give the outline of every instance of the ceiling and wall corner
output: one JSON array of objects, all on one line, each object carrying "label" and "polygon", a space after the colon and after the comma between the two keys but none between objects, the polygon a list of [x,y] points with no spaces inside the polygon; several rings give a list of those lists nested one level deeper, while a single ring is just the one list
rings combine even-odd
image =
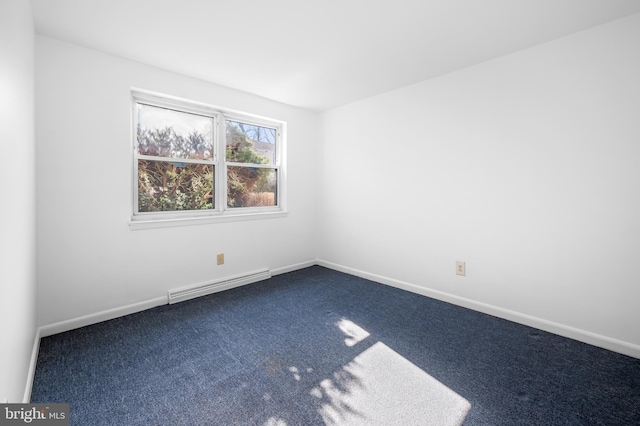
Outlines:
[{"label": "ceiling and wall corner", "polygon": [[302,108],[322,111],[438,76],[602,24],[640,11],[640,3],[634,0],[404,0],[397,1],[327,0],[320,2],[239,0],[188,0],[159,2],[155,0],[33,0],[36,29],[39,34],[244,91]]},{"label": "ceiling and wall corner", "polygon": [[[159,3],[153,0],[33,0],[36,29],[36,113],[38,173],[38,224],[39,322],[43,325],[149,299],[171,288],[266,266],[284,267],[320,256],[327,261],[471,299],[637,345],[632,323],[637,317],[624,295],[636,295],[628,271],[608,274],[617,254],[626,261],[639,254],[631,239],[637,230],[626,217],[637,210],[634,203],[614,226],[621,188],[636,192],[637,176],[627,163],[636,153],[628,141],[636,135],[628,115],[637,110],[627,97],[638,88],[627,72],[636,68],[637,33],[628,28],[640,11],[640,2],[601,0],[485,0],[378,2],[332,0],[311,4],[290,0],[272,2],[183,0]],[[130,210],[130,176],[112,173],[130,167],[128,91],[133,86],[286,120],[289,126],[289,218],[282,220],[130,232],[126,226]],[[595,201],[605,206],[569,219],[588,204],[589,191],[579,181],[597,184]],[[618,251],[588,246],[590,236],[611,245],[608,229],[621,241]],[[454,260],[466,261],[468,275],[451,287]],[[98,181],[69,185],[77,174],[98,169]],[[173,257],[162,247],[192,244],[196,250]],[[93,164],[74,161],[68,168],[69,152],[100,160]],[[603,145],[608,122],[616,125],[611,150]],[[586,90],[592,84],[612,84],[615,99],[604,90]],[[212,266],[219,252],[226,253],[224,270]],[[590,230],[589,225],[603,220],[612,225]],[[535,167],[548,155],[552,157],[545,170]],[[255,242],[253,235],[285,236]],[[83,206],[101,206],[85,215]],[[494,238],[488,250],[483,238]],[[563,258],[572,269],[561,269]],[[625,224],[632,234],[623,237]]]}]

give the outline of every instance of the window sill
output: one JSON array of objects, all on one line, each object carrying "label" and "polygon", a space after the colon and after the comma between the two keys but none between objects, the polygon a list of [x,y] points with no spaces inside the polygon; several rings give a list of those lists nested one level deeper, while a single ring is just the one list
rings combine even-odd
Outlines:
[{"label": "window sill", "polygon": [[193,217],[175,217],[163,219],[152,219],[146,220],[142,218],[136,218],[129,221],[129,227],[131,231],[148,229],[177,227],[210,224],[231,222],[253,220],[272,219],[286,217],[289,212],[280,210],[281,211],[275,211],[255,213],[256,212],[248,213],[222,214],[218,215]]}]

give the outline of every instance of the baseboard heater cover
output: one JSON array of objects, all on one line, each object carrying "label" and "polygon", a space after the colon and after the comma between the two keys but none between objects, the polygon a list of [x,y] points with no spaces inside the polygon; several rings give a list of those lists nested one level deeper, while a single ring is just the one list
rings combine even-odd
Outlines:
[{"label": "baseboard heater cover", "polygon": [[271,273],[269,269],[266,269],[244,274],[225,278],[206,283],[202,283],[186,287],[176,289],[168,291],[168,303],[171,304],[191,299],[221,291],[248,284],[271,278]]}]

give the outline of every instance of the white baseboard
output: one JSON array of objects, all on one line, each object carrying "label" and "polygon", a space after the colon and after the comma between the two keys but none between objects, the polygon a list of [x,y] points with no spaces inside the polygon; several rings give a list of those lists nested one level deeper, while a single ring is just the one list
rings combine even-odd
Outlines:
[{"label": "white baseboard", "polygon": [[[44,337],[86,326],[113,319],[126,315],[143,311],[158,306],[164,305],[168,303],[168,295],[133,304],[115,308],[100,312],[66,320],[38,327],[39,337]],[[307,261],[271,270],[271,275],[276,275],[297,270],[316,265],[316,259]]]},{"label": "white baseboard", "polygon": [[31,398],[31,394],[35,373],[39,351],[40,342],[41,336],[41,329],[37,328],[35,332],[34,341],[30,363],[28,373],[24,396],[23,397],[23,403],[29,403]]},{"label": "white baseboard", "polygon": [[317,265],[316,259],[307,261],[271,270],[272,276],[295,271],[316,265]]},{"label": "white baseboard", "polygon": [[88,315],[38,327],[35,334],[34,343],[23,401],[25,403],[30,403],[32,389],[38,357],[41,338],[101,322],[141,311],[166,304],[168,297],[164,296],[153,299]]},{"label": "white baseboard", "polygon": [[47,325],[39,327],[41,338],[86,326],[113,319],[159,306],[164,305],[168,303],[167,296],[164,296],[133,304],[107,310],[100,312]]},{"label": "white baseboard", "polygon": [[[316,259],[272,270],[272,275],[277,275],[317,265],[408,291],[518,323],[536,328],[606,349],[640,359],[640,346],[557,323],[458,296],[390,278],[347,267],[320,259]],[[24,398],[25,403],[29,403],[34,378],[41,338],[123,316],[166,304],[168,300],[166,295],[145,301],[39,327],[36,332]]]},{"label": "white baseboard", "polygon": [[355,269],[323,260],[318,258],[316,263],[321,266],[401,289],[487,314],[542,330],[633,357],[640,359],[640,346],[630,343],[551,321],[506,309],[432,289]]},{"label": "white baseboard", "polygon": [[[66,320],[38,327],[35,333],[34,343],[23,401],[25,403],[30,403],[32,388],[36,369],[40,343],[41,338],[64,332],[131,314],[139,312],[162,305],[168,304],[168,296],[166,295],[152,299],[100,312]],[[271,275],[277,275],[316,265],[315,259],[308,261],[275,269],[271,271]]]}]

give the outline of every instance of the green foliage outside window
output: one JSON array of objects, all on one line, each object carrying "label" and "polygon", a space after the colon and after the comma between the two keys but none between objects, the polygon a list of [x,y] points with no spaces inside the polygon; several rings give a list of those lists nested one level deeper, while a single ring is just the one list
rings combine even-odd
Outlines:
[{"label": "green foliage outside window", "polygon": [[138,129],[137,134],[139,155],[177,158],[175,162],[138,159],[138,211],[143,212],[194,210],[213,209],[214,170],[212,164],[197,164],[180,162],[180,158],[197,159],[211,159],[211,148],[209,148],[203,135],[194,132],[186,137],[179,135],[170,126],[163,129],[145,130]]},{"label": "green foliage outside window", "polygon": [[[182,162],[181,159],[210,160],[213,156],[211,143],[201,134],[194,131],[186,137],[176,133],[172,127],[148,130],[137,127],[138,154],[143,156],[166,157],[162,160],[138,159],[138,212],[149,212],[214,209],[214,165]],[[229,165],[227,169],[227,206],[235,207],[276,206],[276,169]],[[261,165],[270,163],[269,158],[256,152],[254,142],[241,129],[228,124],[227,129],[226,158],[229,162]],[[175,158],[175,161],[167,161],[166,158]]]},{"label": "green foliage outside window", "polygon": [[[228,166],[227,171],[227,203],[229,207],[239,207],[272,206],[276,205],[276,192],[275,170],[270,168],[247,167],[243,166]],[[237,163],[260,164],[269,164],[269,158],[255,151],[255,144],[240,127],[228,123],[226,127],[226,160]],[[255,128],[258,126],[250,126]]]}]

